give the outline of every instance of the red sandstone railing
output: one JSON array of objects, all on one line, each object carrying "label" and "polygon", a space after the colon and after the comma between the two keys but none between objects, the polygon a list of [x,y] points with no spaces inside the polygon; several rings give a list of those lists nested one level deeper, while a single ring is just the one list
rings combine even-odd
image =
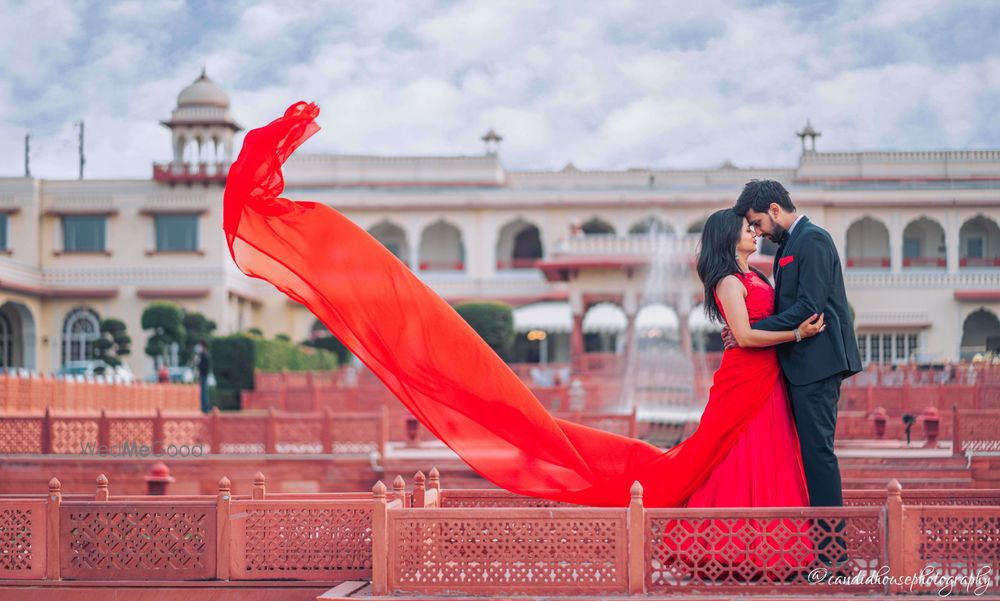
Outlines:
[{"label": "red sandstone railing", "polygon": [[113,414],[103,411],[98,414],[62,414],[46,411],[41,415],[0,416],[0,454],[73,454],[135,456],[165,455],[170,456],[199,456],[206,454],[376,454],[383,458],[388,437],[387,421],[384,413],[334,413],[330,411],[313,413],[253,412],[223,413],[215,409],[209,414],[177,414],[158,411],[154,414]]},{"label": "red sandstone railing", "polygon": [[[923,447],[938,448],[941,440],[951,440],[954,455],[1000,452],[1000,409],[959,409],[956,403],[948,413],[937,412],[936,408],[913,413],[915,420],[910,430],[910,439],[913,444],[923,441]],[[905,440],[905,426],[901,413],[870,411],[840,411],[838,414],[836,440]]]},{"label": "red sandstone railing", "polygon": [[925,267],[946,268],[946,261],[945,257],[903,257],[903,268],[920,267]]},{"label": "red sandstone railing", "polygon": [[877,268],[888,269],[890,266],[890,257],[847,257],[847,268]]},{"label": "red sandstone railing", "polygon": [[19,377],[11,375],[0,375],[0,414],[37,413],[46,409],[79,412],[104,410],[122,412],[153,411],[159,409],[166,411],[198,411],[200,406],[198,385],[189,384],[115,383],[67,380],[43,375],[28,377]]},{"label": "red sandstone railing", "polygon": [[[1000,554],[1000,489],[903,491],[894,480],[884,491],[845,491],[845,507],[658,509],[644,507],[641,486],[635,485],[627,508],[589,508],[528,499],[505,491],[442,489],[436,469],[427,480],[418,471],[411,492],[397,475],[391,490],[379,481],[370,493],[267,494],[263,474],[257,473],[250,495],[232,495],[229,479],[221,478],[217,495],[112,497],[107,479],[99,476],[95,495],[63,495],[58,479],[52,478],[47,496],[13,495],[0,497],[0,531],[4,532],[0,577],[7,584],[58,586],[61,579],[88,582],[142,581],[165,584],[187,580],[242,581],[295,580],[334,584],[347,580],[370,580],[373,594],[553,595],[734,594],[838,594],[937,593],[944,584],[930,581],[911,587],[900,583],[930,567],[937,577],[970,579],[973,585],[955,584],[950,594],[974,594],[1000,585],[993,563]],[[852,580],[816,582],[816,575],[837,572]]]}]

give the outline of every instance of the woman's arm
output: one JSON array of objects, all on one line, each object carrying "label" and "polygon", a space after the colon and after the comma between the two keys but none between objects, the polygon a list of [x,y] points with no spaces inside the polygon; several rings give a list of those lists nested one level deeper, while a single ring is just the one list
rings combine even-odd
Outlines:
[{"label": "woman's arm", "polygon": [[[795,330],[770,331],[753,329],[750,324],[745,302],[746,288],[736,276],[727,276],[720,281],[716,288],[717,295],[727,319],[729,328],[741,348],[756,348],[772,346],[796,340]],[[808,328],[799,326],[800,337],[804,338],[816,334]],[[823,326],[821,317],[816,324],[816,331],[822,331]],[[817,315],[813,315],[810,319],[816,319]]]}]

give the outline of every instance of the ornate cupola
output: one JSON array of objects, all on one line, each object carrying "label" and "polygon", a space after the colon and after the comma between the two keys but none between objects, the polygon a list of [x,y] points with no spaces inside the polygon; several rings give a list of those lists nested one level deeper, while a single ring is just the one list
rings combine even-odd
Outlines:
[{"label": "ornate cupola", "polygon": [[224,184],[227,171],[232,159],[234,135],[243,129],[230,117],[230,97],[220,86],[211,80],[203,69],[200,77],[181,91],[170,119],[161,123],[172,131],[173,160],[167,165],[154,165],[154,180],[172,184],[219,183]]},{"label": "ornate cupola", "polygon": [[[796,135],[800,138],[802,146],[802,152],[816,152],[816,138],[822,135],[820,132],[814,129],[809,120],[807,118],[807,122],[802,131],[796,133]],[[810,146],[807,150],[806,141],[807,137],[810,141]]]}]

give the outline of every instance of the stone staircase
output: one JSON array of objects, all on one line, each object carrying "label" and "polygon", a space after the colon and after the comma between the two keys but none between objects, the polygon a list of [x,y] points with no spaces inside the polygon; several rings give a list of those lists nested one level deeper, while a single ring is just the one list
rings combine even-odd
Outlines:
[{"label": "stone staircase", "polygon": [[975,488],[975,480],[964,456],[932,456],[894,457],[872,456],[868,457],[844,456],[838,451],[843,488],[848,489],[884,489],[890,480],[897,479],[905,489],[914,488]]}]

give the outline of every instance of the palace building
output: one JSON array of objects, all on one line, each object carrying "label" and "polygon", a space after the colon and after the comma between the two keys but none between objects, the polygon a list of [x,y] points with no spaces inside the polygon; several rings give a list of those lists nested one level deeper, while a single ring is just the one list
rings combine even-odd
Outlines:
[{"label": "palace building", "polygon": [[[510,171],[501,161],[502,137],[492,130],[483,136],[485,151],[477,156],[404,156],[296,155],[286,166],[286,197],[328,203],[362,226],[448,301],[497,300],[513,305],[518,338],[511,359],[526,362],[570,363],[590,353],[623,353],[631,341],[676,345],[688,354],[718,348],[717,325],[707,322],[700,308],[703,293],[692,268],[702,222],[713,210],[732,205],[746,180],[768,178],[783,182],[801,212],[829,231],[838,245],[864,360],[871,362],[948,362],[1000,349],[1000,150],[825,152],[816,149],[817,132],[809,125],[801,131],[802,149],[798,165],[748,169],[728,163],[705,169],[580,170],[570,164],[558,171]],[[240,127],[230,113],[230,96],[204,74],[180,93],[163,135],[173,159],[153,166],[151,178],[124,180],[52,180],[10,177],[0,179],[0,364],[51,373],[67,362],[90,359],[101,318],[123,319],[133,340],[130,367],[139,376],[150,376],[153,364],[142,352],[148,334],[141,329],[140,314],[151,301],[172,301],[217,321],[220,334],[257,328],[267,335],[286,334],[299,341],[326,333],[311,314],[263,282],[244,277],[230,260],[221,227],[223,185]],[[762,247],[756,264],[769,271],[771,249]]]}]

